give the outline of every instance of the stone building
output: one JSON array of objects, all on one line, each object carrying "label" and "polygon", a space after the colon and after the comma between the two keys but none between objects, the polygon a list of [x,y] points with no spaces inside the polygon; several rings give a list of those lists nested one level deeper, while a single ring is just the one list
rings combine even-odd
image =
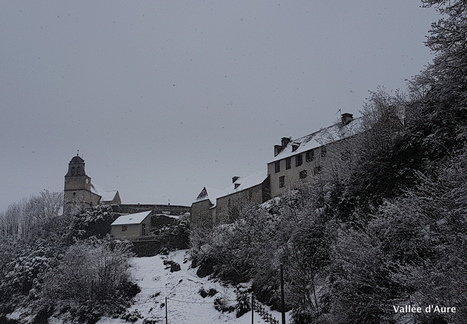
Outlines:
[{"label": "stone building", "polygon": [[274,157],[266,163],[266,170],[250,177],[242,178],[234,177],[231,186],[224,190],[216,190],[205,187],[192,204],[191,223],[193,227],[205,227],[232,222],[235,218],[236,213],[242,205],[250,203],[259,204],[271,198],[276,197],[292,189],[298,188],[305,183],[327,182],[334,178],[341,179],[349,175],[351,166],[356,160],[355,142],[362,131],[362,122],[361,118],[354,119],[352,114],[344,113],[338,122],[328,127],[296,139],[288,137],[283,137],[280,144],[274,146]]},{"label": "stone building", "polygon": [[[70,160],[68,167],[68,171],[65,176],[64,191],[64,214],[77,213],[85,209],[94,207],[100,203],[102,197],[98,193],[94,192],[90,177],[85,173],[85,162],[78,154]],[[115,192],[115,194],[111,201],[116,203],[120,203],[120,198],[118,192]]]},{"label": "stone building", "polygon": [[232,182],[225,190],[220,190],[204,187],[191,207],[191,221],[192,227],[209,227],[220,224],[233,222],[236,219],[241,208],[246,205],[251,204],[259,204],[270,199],[270,189],[269,178],[265,171],[261,171],[246,177],[240,177],[236,176],[232,178]]},{"label": "stone building", "polygon": [[354,119],[352,114],[344,113],[340,121],[328,127],[302,137],[296,139],[292,139],[288,137],[283,137],[280,144],[274,146],[274,156],[267,164],[267,170],[270,177],[271,185],[271,196],[274,197],[280,195],[289,190],[297,188],[306,182],[327,182],[333,179],[341,179],[347,177],[350,171],[351,165],[356,162],[356,147],[355,143],[357,135],[362,132],[361,118]]},{"label": "stone building", "polygon": [[138,213],[149,210],[151,211],[150,219],[156,218],[163,215],[167,216],[181,216],[191,212],[189,206],[165,204],[167,205],[157,204],[122,204],[118,190],[110,191],[106,191],[92,184],[91,179],[85,172],[85,162],[78,154],[70,160],[68,167],[68,171],[65,176],[64,195],[64,214],[76,214],[86,209],[91,208],[97,205],[111,205],[114,212],[122,215]]}]

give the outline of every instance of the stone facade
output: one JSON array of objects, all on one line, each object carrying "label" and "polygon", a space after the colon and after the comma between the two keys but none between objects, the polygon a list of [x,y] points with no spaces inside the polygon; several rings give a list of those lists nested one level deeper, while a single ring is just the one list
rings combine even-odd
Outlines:
[{"label": "stone facade", "polygon": [[64,213],[67,214],[80,212],[82,210],[98,205],[100,201],[101,196],[91,191],[92,186],[90,177],[85,174],[85,162],[80,156],[76,155],[69,163],[67,175],[65,175],[64,194]]},{"label": "stone facade", "polygon": [[347,177],[350,173],[351,167],[357,160],[356,144],[359,135],[362,131],[362,118],[354,119],[351,114],[346,113],[341,116],[340,121],[328,127],[294,140],[288,137],[283,137],[280,144],[274,146],[274,156],[267,164],[265,173],[254,181],[241,181],[242,178],[233,177],[232,187],[225,190],[214,190],[205,187],[192,205],[191,223],[193,227],[208,227],[234,221],[237,217],[239,209],[250,203],[258,204],[308,183],[328,182],[333,179],[341,179]]},{"label": "stone facade", "polygon": [[298,188],[305,183],[310,183],[328,182],[334,179],[342,179],[348,177],[350,173],[351,167],[356,161],[356,141],[361,130],[361,119],[354,120],[350,114],[343,114],[342,121],[311,134],[293,140],[285,137],[281,139],[281,144],[274,147],[274,158],[268,162],[267,167],[269,176],[271,177],[271,197],[278,196],[292,189]]},{"label": "stone facade", "polygon": [[245,206],[252,204],[259,204],[270,199],[270,187],[269,178],[265,172],[259,172],[247,177],[233,177],[231,185],[227,188],[223,190],[217,190],[205,187],[198,196],[196,200],[191,207],[191,225],[193,228],[202,227],[210,227],[221,224],[233,222],[238,216],[241,209]]}]

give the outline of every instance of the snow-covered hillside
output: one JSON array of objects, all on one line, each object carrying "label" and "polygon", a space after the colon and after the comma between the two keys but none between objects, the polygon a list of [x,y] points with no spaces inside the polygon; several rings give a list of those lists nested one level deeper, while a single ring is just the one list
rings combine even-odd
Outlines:
[{"label": "snow-covered hillside", "polygon": [[[157,256],[132,259],[132,273],[137,284],[141,287],[141,291],[135,298],[135,303],[128,309],[129,313],[139,314],[140,316],[136,323],[142,324],[144,320],[155,319],[165,324],[166,308],[163,306],[167,297],[167,315],[169,324],[208,324],[213,323],[246,324],[251,324],[251,311],[236,319],[235,312],[227,313],[221,313],[214,308],[214,300],[218,297],[228,300],[232,305],[236,305],[236,296],[234,287],[230,286],[227,287],[218,282],[211,281],[206,278],[199,278],[196,274],[194,269],[190,269],[190,262],[184,262],[186,250],[171,252],[168,256]],[[171,260],[181,265],[181,271],[171,272],[169,267],[164,264],[164,260]],[[129,323],[121,319],[103,318],[97,324],[120,324]],[[219,292],[214,296],[203,298],[198,292],[203,289],[208,292],[211,287]],[[259,324],[267,323],[260,318],[259,314],[254,313],[254,323]],[[280,313],[272,311],[274,318],[280,319]]]}]

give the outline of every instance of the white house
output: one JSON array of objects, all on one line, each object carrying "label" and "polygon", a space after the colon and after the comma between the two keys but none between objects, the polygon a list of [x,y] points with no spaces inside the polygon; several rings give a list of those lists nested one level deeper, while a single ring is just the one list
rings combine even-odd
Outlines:
[{"label": "white house", "polygon": [[111,225],[111,233],[115,238],[130,239],[134,239],[146,236],[151,225],[151,220],[149,216],[151,214],[151,210],[147,211],[121,216],[114,221]]}]

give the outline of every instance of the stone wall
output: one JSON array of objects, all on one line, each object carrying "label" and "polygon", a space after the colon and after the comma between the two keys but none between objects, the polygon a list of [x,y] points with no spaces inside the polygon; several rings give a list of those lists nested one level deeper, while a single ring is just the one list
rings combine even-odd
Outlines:
[{"label": "stone wall", "polygon": [[189,248],[189,238],[188,234],[183,234],[181,235],[161,235],[145,239],[137,240],[132,241],[133,245],[133,251],[137,257],[145,257],[157,255],[166,250],[187,249]]},{"label": "stone wall", "polygon": [[114,211],[121,213],[127,214],[136,213],[149,210],[153,210],[152,211],[151,215],[159,214],[176,215],[182,215],[186,213],[190,213],[191,209],[191,206],[173,205],[151,204],[121,204],[114,207]]}]

